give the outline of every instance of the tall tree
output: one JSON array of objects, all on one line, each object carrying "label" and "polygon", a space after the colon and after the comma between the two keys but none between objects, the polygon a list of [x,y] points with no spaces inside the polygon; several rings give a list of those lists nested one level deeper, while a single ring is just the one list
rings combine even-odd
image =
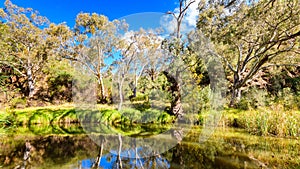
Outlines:
[{"label": "tall tree", "polygon": [[155,31],[151,30],[148,31],[141,29],[135,32],[133,31],[125,33],[123,44],[122,42],[122,48],[120,54],[120,58],[115,62],[118,64],[117,69],[118,69],[117,74],[119,85],[120,105],[122,104],[123,98],[123,85],[125,78],[130,79],[129,86],[131,88],[133,97],[136,97],[138,86],[139,81],[141,76],[153,65],[152,60],[159,60],[161,49],[161,43],[162,39],[158,36]]},{"label": "tall tree", "polygon": [[[179,11],[177,12],[171,12],[169,11],[166,13],[171,15],[175,18],[176,22],[175,37],[171,37],[170,40],[165,41],[163,48],[165,48],[171,53],[169,54],[173,56],[173,61],[178,60],[179,58],[179,62],[184,58],[181,58],[181,57],[185,49],[185,45],[183,40],[182,42],[181,27],[182,23],[185,16],[190,6],[191,5],[197,1],[193,0],[179,0]],[[179,74],[183,72],[185,70],[177,66],[177,69],[174,74],[172,74],[166,70],[161,73],[166,77],[168,82],[171,84],[170,91],[172,96],[171,107],[169,113],[177,117],[182,117],[184,113],[182,108],[181,101],[182,97],[181,96],[181,86],[179,82]]]},{"label": "tall tree", "polygon": [[56,61],[57,60],[61,60],[63,58],[72,58],[74,55],[74,50],[72,50],[72,48],[74,45],[74,33],[65,23],[57,24],[52,23],[45,29],[46,35],[47,33],[46,43],[49,49],[51,49],[51,55],[55,56]]},{"label": "tall tree", "polygon": [[25,8],[19,7],[13,4],[9,0],[5,0],[5,8],[1,12],[1,20],[9,27],[8,38],[7,44],[10,46],[8,53],[4,57],[0,64],[4,64],[14,69],[14,71],[18,73],[18,75],[23,77],[26,79],[28,86],[28,92],[24,91],[30,99],[33,97],[36,91],[36,86],[35,88],[37,74],[39,73],[48,56],[47,54],[49,51],[45,42],[46,36],[44,31],[42,27],[47,25],[48,21],[45,17],[39,16],[37,12],[29,8]]},{"label": "tall tree", "polygon": [[[131,50],[135,51],[135,54],[128,57],[133,57],[133,60],[131,66],[131,70],[130,70],[133,75],[132,86],[133,96],[135,97],[137,92],[138,84],[138,82],[140,78],[151,65],[151,61],[155,60],[159,60],[159,52],[161,52],[161,41],[162,41],[153,30],[149,30],[147,31],[142,29],[141,28],[139,32],[133,32],[129,39],[127,37],[127,45],[131,45]],[[129,56],[124,56],[127,57]]]},{"label": "tall tree", "polygon": [[[7,65],[2,63],[4,60],[4,59],[8,52],[8,47],[9,47],[6,42],[7,42],[7,36],[6,36],[8,31],[8,27],[2,23],[0,23],[0,87],[0,93],[2,93],[3,92],[5,97],[4,97],[2,101],[6,102],[7,100],[7,91],[9,87],[7,83],[7,80],[9,76],[8,72],[9,74],[10,69],[8,69]],[[1,9],[0,11],[1,13]]]},{"label": "tall tree", "polygon": [[218,52],[213,54],[222,58],[225,64],[228,69],[228,73],[231,78],[231,98],[230,105],[233,106],[240,100],[242,87],[261,71],[265,67],[284,64],[293,65],[299,65],[299,47],[300,25],[300,13],[299,2],[296,0],[278,1],[262,0],[251,4],[247,3],[242,3],[236,8],[234,12],[230,12],[223,3],[208,8],[202,7],[200,13],[198,27],[203,33],[213,41],[214,47]]},{"label": "tall tree", "polygon": [[104,71],[107,70],[109,65],[105,62],[110,58],[114,57],[114,53],[118,52],[118,46],[120,42],[120,37],[118,33],[119,31],[126,30],[126,24],[122,21],[115,20],[110,22],[107,17],[95,13],[91,14],[85,13],[79,13],[76,19],[75,32],[75,55],[70,58],[80,63],[81,65],[86,67],[93,75],[97,81],[100,94],[100,102],[105,102],[107,98],[107,93],[105,93],[105,88],[103,80],[104,76]]}]

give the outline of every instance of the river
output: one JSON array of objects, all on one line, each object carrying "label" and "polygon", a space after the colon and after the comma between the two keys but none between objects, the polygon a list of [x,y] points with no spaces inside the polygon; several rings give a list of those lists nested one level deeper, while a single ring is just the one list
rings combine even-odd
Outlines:
[{"label": "river", "polygon": [[[214,169],[277,168],[300,168],[300,141],[296,138],[284,138],[253,136],[240,129],[228,128],[216,128],[208,134],[203,134],[204,131],[202,127],[194,126],[186,130],[185,134],[181,139],[170,137],[169,126],[160,125],[153,127],[146,126],[116,127],[108,127],[105,125],[95,125],[99,130],[87,131],[78,124],[64,125],[57,125],[45,126],[35,125],[6,128],[0,130],[0,168],[17,169],[25,168],[52,169],[59,168],[68,169],[111,168],[165,168],[180,169],[184,168],[191,169],[210,168]],[[160,133],[158,137],[151,137]],[[150,141],[144,138],[152,138]]]}]

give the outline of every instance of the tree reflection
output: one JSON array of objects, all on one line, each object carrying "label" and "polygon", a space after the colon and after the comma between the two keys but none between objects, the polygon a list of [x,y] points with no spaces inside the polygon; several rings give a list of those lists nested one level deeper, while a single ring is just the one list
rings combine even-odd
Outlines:
[{"label": "tree reflection", "polygon": [[99,152],[97,156],[95,161],[92,166],[93,169],[98,168],[98,167],[100,164],[101,160],[104,147],[104,145],[106,141],[105,136],[104,138],[101,134],[100,139],[99,137],[101,144],[100,142]]},{"label": "tree reflection", "polygon": [[[118,146],[114,149],[109,149],[110,153],[105,154],[103,155],[105,145],[109,142],[102,136],[99,137],[100,139],[99,151],[97,156],[90,168],[94,169],[99,168],[112,168],[116,169],[131,168],[142,168],[140,169],[149,168],[169,168],[170,165],[167,159],[161,156],[158,152],[154,151],[150,152],[147,148],[137,145],[137,139],[133,137],[133,141],[128,145],[124,145],[123,136],[119,134],[113,138],[118,139]],[[150,156],[142,157],[146,154]],[[80,166],[81,167],[85,168],[88,166]]]},{"label": "tree reflection", "polygon": [[116,165],[117,163],[117,169],[122,168],[122,161],[121,157],[122,147],[122,139],[121,134],[118,134],[119,146],[117,158]]}]

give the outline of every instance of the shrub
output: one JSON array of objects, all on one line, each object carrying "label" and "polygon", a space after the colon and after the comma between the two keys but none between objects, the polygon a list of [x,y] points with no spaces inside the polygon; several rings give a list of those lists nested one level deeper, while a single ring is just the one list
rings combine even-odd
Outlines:
[{"label": "shrub", "polygon": [[281,92],[279,92],[278,101],[278,103],[283,104],[285,110],[297,109],[298,106],[299,108],[299,103],[297,99],[297,95],[293,93],[291,89],[287,87],[288,88],[283,88]]},{"label": "shrub", "polygon": [[258,89],[254,87],[252,88],[251,88],[247,91],[245,91],[245,92],[239,103],[237,104],[237,108],[243,110],[248,110],[251,108],[255,108],[262,107],[266,106],[269,102],[271,100],[269,100],[267,91],[263,89]]},{"label": "shrub", "polygon": [[150,102],[148,101],[144,101],[146,102],[136,102],[131,104],[133,108],[140,111],[144,111],[150,108],[151,108]]},{"label": "shrub", "polygon": [[164,112],[160,110],[150,109],[148,110],[147,110],[144,112],[142,112],[143,116],[142,114],[142,123],[158,123],[158,120],[162,113],[163,114]]},{"label": "shrub", "polygon": [[130,101],[132,102],[139,101],[148,101],[148,95],[140,93],[137,93],[136,97],[130,97]]},{"label": "shrub", "polygon": [[141,122],[141,119],[142,115],[140,111],[135,109],[129,108],[125,108],[123,109],[122,109],[120,113],[121,113],[121,122],[124,123],[137,123]]},{"label": "shrub", "polygon": [[26,99],[24,98],[13,98],[10,102],[10,107],[13,108],[25,108],[26,106]]},{"label": "shrub", "polygon": [[174,120],[174,116],[172,116],[165,112],[163,112],[158,118],[158,122],[161,123],[170,123]]}]

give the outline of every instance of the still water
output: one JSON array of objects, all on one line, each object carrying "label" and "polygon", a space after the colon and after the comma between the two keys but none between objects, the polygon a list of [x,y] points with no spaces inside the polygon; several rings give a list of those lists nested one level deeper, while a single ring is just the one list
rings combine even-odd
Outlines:
[{"label": "still water", "polygon": [[[79,125],[58,125],[46,126],[30,125],[32,126],[7,128],[0,130],[0,168],[16,169],[27,168],[41,169],[60,168],[66,169],[115,168],[122,168],[126,169],[137,168],[166,168],[179,169],[186,168],[190,169],[211,168],[215,169],[256,168],[300,168],[300,141],[296,138],[286,138],[262,137],[250,135],[242,130],[230,128],[216,128],[213,132],[208,135],[207,139],[200,141],[203,136],[203,129],[200,127],[193,127],[186,131],[186,135],[175,142],[169,135],[169,126],[133,126],[125,128],[121,126],[116,127],[103,125],[95,125],[94,127],[99,129],[87,134],[83,128]],[[152,143],[146,140],[143,144],[139,144],[141,138],[151,138],[151,135],[156,135],[161,132],[160,137],[152,139]],[[175,145],[170,147],[167,145]]]}]

